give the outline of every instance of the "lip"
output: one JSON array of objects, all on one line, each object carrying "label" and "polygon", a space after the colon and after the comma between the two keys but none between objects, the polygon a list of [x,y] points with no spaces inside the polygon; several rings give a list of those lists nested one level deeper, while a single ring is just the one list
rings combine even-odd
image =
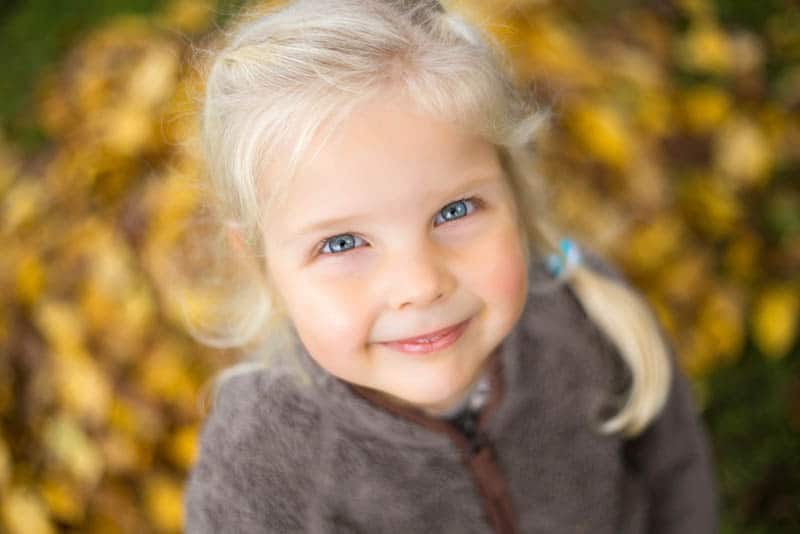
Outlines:
[{"label": "lip", "polygon": [[[471,320],[471,318],[458,324],[433,332],[412,338],[381,343],[385,346],[393,350],[406,353],[419,354],[425,354],[441,350],[455,343],[462,335]],[[427,338],[432,340],[428,342],[424,341],[421,342],[415,341],[421,338]]]}]

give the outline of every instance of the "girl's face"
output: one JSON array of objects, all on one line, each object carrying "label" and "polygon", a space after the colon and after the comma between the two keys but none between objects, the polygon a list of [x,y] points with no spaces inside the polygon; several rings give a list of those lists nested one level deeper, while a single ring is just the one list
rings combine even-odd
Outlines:
[{"label": "girl's face", "polygon": [[[459,128],[412,113],[410,103],[370,102],[345,123],[340,135],[324,146],[315,159],[305,162],[289,189],[287,202],[267,216],[264,235],[267,266],[274,287],[309,354],[330,373],[346,381],[378,390],[396,401],[412,404],[430,413],[441,412],[460,400],[479,375],[483,364],[520,317],[527,293],[527,268],[512,193],[494,147],[483,139],[463,133]],[[420,336],[456,325],[461,327],[435,342],[390,343]]]}]

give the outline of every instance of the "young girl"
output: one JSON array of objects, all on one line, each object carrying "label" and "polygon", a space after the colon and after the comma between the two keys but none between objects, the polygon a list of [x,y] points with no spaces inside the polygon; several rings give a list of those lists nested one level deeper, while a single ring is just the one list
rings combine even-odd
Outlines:
[{"label": "young girl", "polygon": [[202,432],[200,457],[187,482],[186,532],[597,533],[712,533],[717,521],[709,446],[687,385],[656,321],[638,293],[610,266],[572,240],[560,239],[547,220],[544,191],[532,168],[532,143],[543,116],[514,84],[501,51],[475,29],[435,0],[298,0],[240,23],[211,59],[203,110],[204,147],[218,210],[242,261],[251,261],[251,283],[232,296],[227,344],[262,343],[251,359],[218,377],[214,405]]}]

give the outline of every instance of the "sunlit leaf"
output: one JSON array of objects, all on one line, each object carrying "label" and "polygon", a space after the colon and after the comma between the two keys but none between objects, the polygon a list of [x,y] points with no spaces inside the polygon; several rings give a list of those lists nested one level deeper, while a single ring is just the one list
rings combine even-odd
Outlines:
[{"label": "sunlit leaf", "polygon": [[162,435],[164,422],[157,411],[142,399],[121,396],[117,396],[113,399],[108,421],[112,427],[130,435],[142,442],[154,442]]},{"label": "sunlit leaf", "polygon": [[171,532],[178,532],[183,526],[183,507],[182,503],[183,493],[183,488],[175,481],[162,475],[154,475],[148,479],[145,485],[145,505],[148,516],[156,527],[162,531]]},{"label": "sunlit leaf", "polygon": [[525,29],[523,51],[521,55],[522,69],[524,73],[530,76],[545,72],[550,76],[559,78],[562,82],[567,83],[585,85],[595,85],[599,80],[599,76],[573,27],[564,19],[557,19],[550,15],[545,15],[528,20],[528,25]]},{"label": "sunlit leaf", "polygon": [[144,391],[154,397],[168,401],[175,405],[191,406],[195,397],[196,390],[189,377],[189,370],[185,355],[181,347],[174,343],[160,343],[139,365],[138,378]]},{"label": "sunlit leaf", "polygon": [[72,413],[88,421],[99,423],[105,421],[109,409],[112,390],[108,377],[86,352],[79,350],[74,350],[69,352],[59,351],[54,359],[54,375],[59,398],[66,409]]},{"label": "sunlit leaf", "polygon": [[582,104],[574,108],[570,114],[568,120],[569,127],[575,136],[589,152],[601,161],[615,168],[624,168],[631,159],[633,142],[627,125],[620,113],[610,106]]},{"label": "sunlit leaf", "polygon": [[750,282],[759,276],[765,275],[761,261],[761,254],[763,249],[763,245],[762,241],[756,233],[751,231],[737,235],[729,245],[723,259],[726,266],[730,273],[732,278],[746,282]]},{"label": "sunlit leaf", "polygon": [[26,304],[32,304],[36,302],[42,294],[46,280],[45,268],[39,256],[34,253],[30,253],[29,255],[21,259],[17,267],[16,285],[18,298]]},{"label": "sunlit leaf", "polygon": [[199,430],[197,425],[190,425],[179,428],[172,436],[169,441],[170,458],[187,473],[197,459]]},{"label": "sunlit leaf", "polygon": [[55,530],[44,505],[39,497],[29,490],[22,488],[14,488],[8,494],[4,496],[1,502],[3,523],[8,534],[54,534]]},{"label": "sunlit leaf", "polygon": [[643,128],[647,132],[655,136],[664,136],[670,133],[674,129],[673,118],[673,104],[663,90],[644,90],[639,93],[636,112],[636,120]]},{"label": "sunlit leaf", "polygon": [[180,58],[177,50],[171,47],[163,46],[150,48],[130,71],[128,85],[126,89],[127,100],[129,104],[141,109],[148,109],[163,103],[173,94],[176,85]]},{"label": "sunlit leaf", "polygon": [[212,20],[214,13],[215,3],[209,0],[172,0],[168,4],[157,20],[164,25],[180,32],[197,32],[207,29]]},{"label": "sunlit leaf", "polygon": [[66,302],[53,300],[45,300],[39,304],[36,315],[37,325],[55,352],[69,354],[76,350],[82,350],[85,335],[84,324],[75,307]]},{"label": "sunlit leaf", "polygon": [[96,446],[74,419],[66,415],[58,415],[47,422],[43,432],[44,443],[55,459],[77,479],[91,486],[97,483],[104,470],[103,458]]},{"label": "sunlit leaf", "polygon": [[730,177],[737,185],[748,186],[763,186],[770,177],[774,158],[772,149],[762,129],[751,120],[743,116],[739,116],[729,122],[720,130],[716,139],[715,154],[715,162],[718,169],[726,176]]},{"label": "sunlit leaf", "polygon": [[679,251],[678,256],[664,265],[659,281],[659,286],[666,297],[675,305],[680,305],[684,306],[695,305],[699,302],[708,287],[710,280],[713,276],[712,269],[712,260],[709,254],[702,250],[688,247]]},{"label": "sunlit leaf", "polygon": [[732,185],[715,176],[694,175],[686,179],[681,186],[680,196],[683,207],[691,223],[712,238],[721,238],[731,234],[742,217],[743,211],[740,201],[733,189]]},{"label": "sunlit leaf", "polygon": [[108,472],[113,474],[134,473],[146,473],[152,463],[152,448],[142,441],[134,434],[129,434],[112,430],[101,440],[100,445]]},{"label": "sunlit leaf", "polygon": [[744,302],[739,292],[731,288],[714,287],[701,305],[698,320],[698,327],[710,341],[713,347],[713,356],[729,360],[739,356],[744,340]]},{"label": "sunlit leaf", "polygon": [[669,180],[664,167],[657,154],[650,150],[651,147],[641,147],[625,175],[625,199],[626,203],[635,205],[645,212],[656,213],[665,211],[671,208],[670,203],[670,187]]},{"label": "sunlit leaf", "polygon": [[729,38],[715,23],[709,20],[702,20],[692,26],[684,37],[677,43],[676,52],[678,62],[686,68],[693,70],[710,72],[721,74],[726,73],[731,69],[734,61],[733,50]]},{"label": "sunlit leaf", "polygon": [[40,491],[49,509],[52,516],[60,521],[71,524],[80,524],[85,518],[85,511],[86,503],[82,491],[64,477],[57,477],[52,475],[45,478],[40,485]]},{"label": "sunlit leaf", "polygon": [[718,127],[727,116],[731,107],[731,97],[727,92],[718,87],[710,85],[700,85],[689,88],[682,96],[682,108],[683,118],[690,130],[694,132],[709,132]]},{"label": "sunlit leaf", "polygon": [[662,267],[666,261],[678,251],[684,237],[684,228],[679,219],[672,214],[663,214],[647,224],[638,227],[628,239],[624,250],[626,262],[630,269],[636,272],[653,272]]},{"label": "sunlit leaf", "polygon": [[772,285],[761,291],[754,304],[752,319],[753,332],[755,341],[762,353],[769,357],[778,358],[785,356],[797,338],[800,309],[800,297],[796,287],[788,285]]},{"label": "sunlit leaf", "polygon": [[623,45],[619,43],[613,43],[604,54],[608,63],[606,67],[609,75],[621,78],[636,85],[640,91],[653,95],[662,96],[665,89],[665,74],[662,64],[654,59],[650,54],[645,53],[641,49]]},{"label": "sunlit leaf", "polygon": [[46,207],[46,193],[40,182],[30,179],[17,181],[0,199],[0,214],[2,218],[0,222],[0,232],[7,234],[14,232],[21,226],[30,222],[41,215]]},{"label": "sunlit leaf", "polygon": [[130,156],[140,152],[149,147],[154,138],[154,132],[153,116],[146,110],[132,105],[120,108],[106,111],[99,120],[102,125],[102,129],[99,133],[105,146],[113,153]]}]

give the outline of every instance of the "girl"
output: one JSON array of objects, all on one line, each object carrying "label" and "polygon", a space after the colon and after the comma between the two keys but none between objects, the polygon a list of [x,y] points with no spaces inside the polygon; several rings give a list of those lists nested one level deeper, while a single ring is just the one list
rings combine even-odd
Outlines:
[{"label": "girl", "polygon": [[544,192],[532,169],[532,143],[543,116],[516,87],[500,51],[475,29],[435,0],[299,0],[241,22],[211,59],[203,110],[204,147],[218,210],[244,261],[251,261],[252,282],[231,296],[230,331],[216,343],[262,343],[250,361],[222,374],[216,382],[214,407],[202,431],[200,455],[186,486],[186,530],[192,533],[230,532],[665,533],[711,533],[717,524],[710,451],[687,385],[656,321],[638,293],[613,269],[571,240],[558,240],[546,217]]}]

